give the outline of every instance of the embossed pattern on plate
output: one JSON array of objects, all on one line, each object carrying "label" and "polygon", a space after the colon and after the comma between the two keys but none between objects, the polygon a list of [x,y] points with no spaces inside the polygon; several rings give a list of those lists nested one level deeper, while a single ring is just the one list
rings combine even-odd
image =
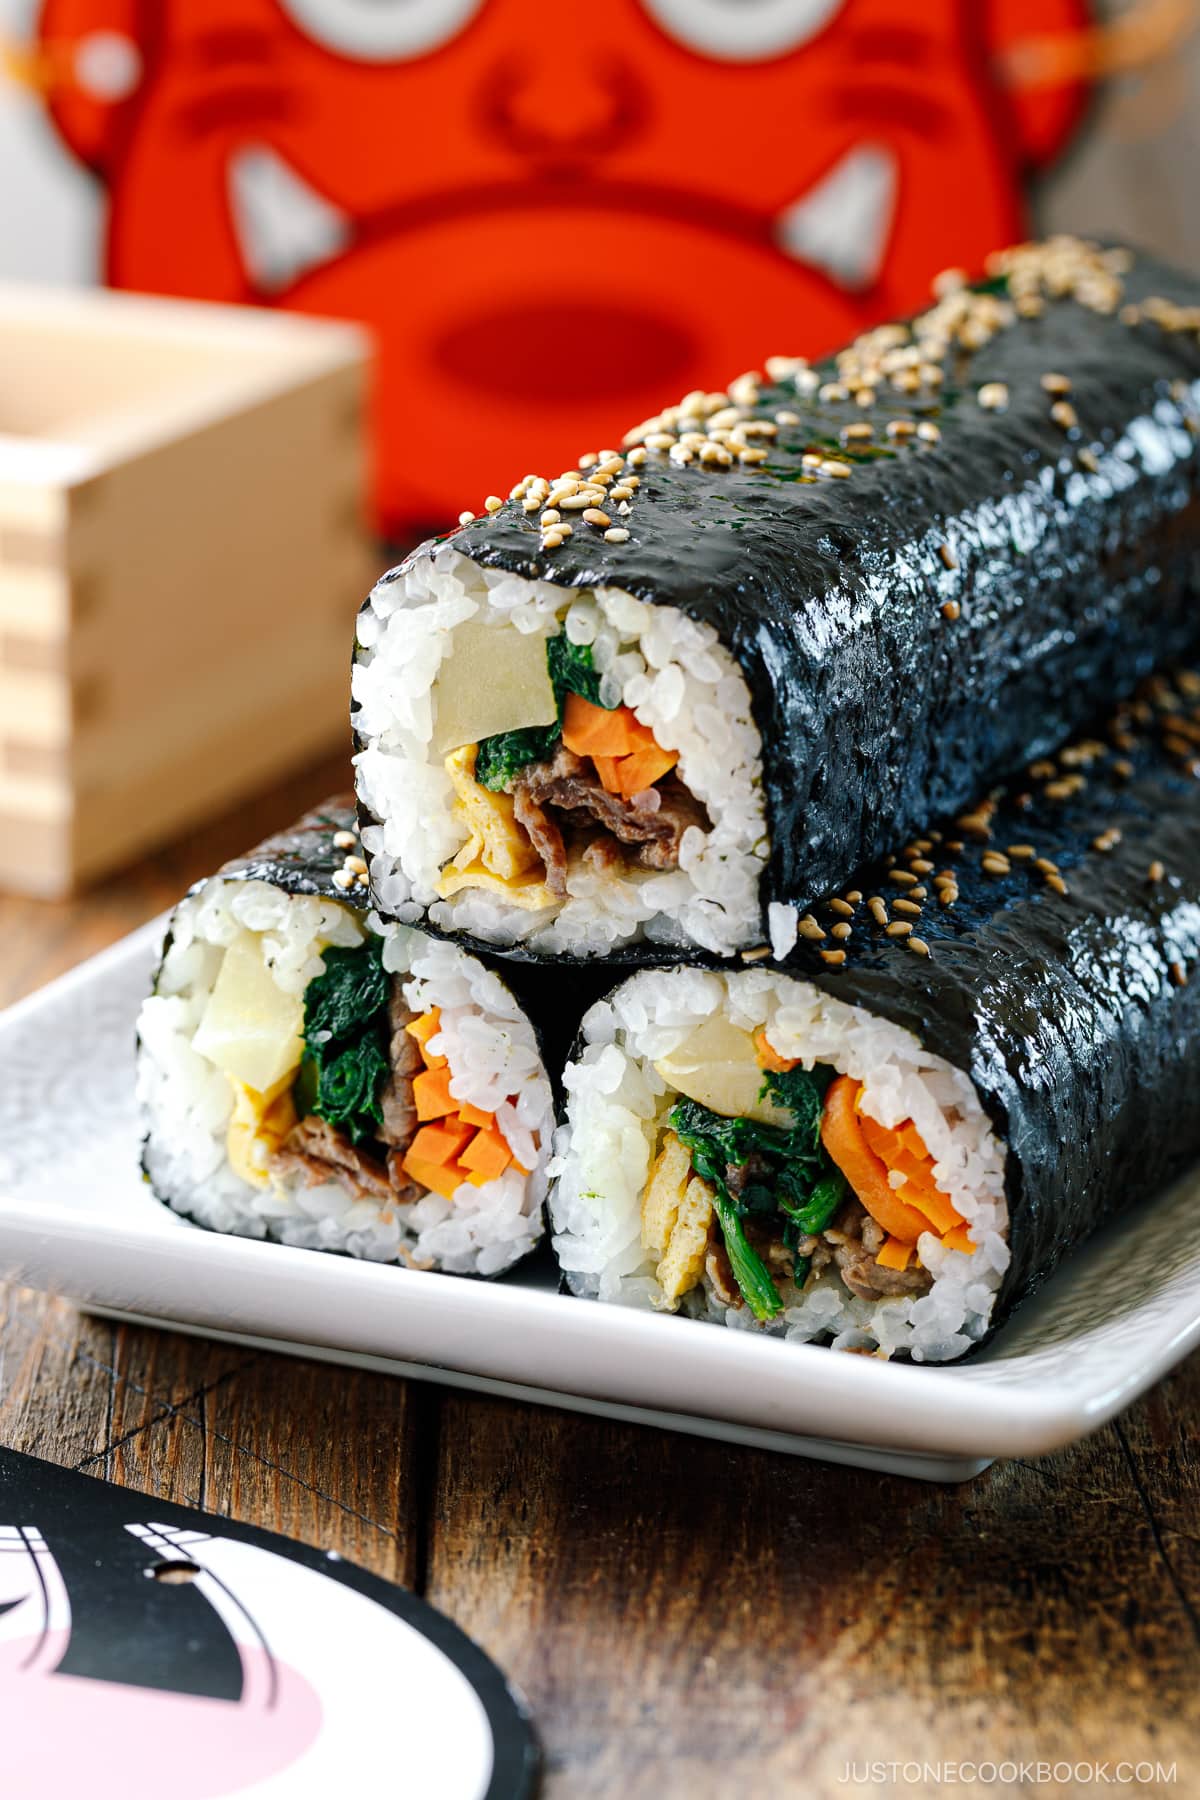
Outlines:
[{"label": "embossed pattern on plate", "polygon": [[536,1268],[494,1283],[460,1280],[209,1234],[160,1207],[139,1176],[133,1096],[134,1017],[156,956],[162,922],[155,922],[0,1016],[0,1274],[68,1294],[86,1306],[403,1372],[618,1416],[915,1474],[959,1479],[998,1455],[1039,1454],[1094,1429],[1149,1386],[1200,1340],[1200,1173],[1126,1218],[1069,1261],[976,1361],[939,1368],[893,1365],[557,1295]]}]

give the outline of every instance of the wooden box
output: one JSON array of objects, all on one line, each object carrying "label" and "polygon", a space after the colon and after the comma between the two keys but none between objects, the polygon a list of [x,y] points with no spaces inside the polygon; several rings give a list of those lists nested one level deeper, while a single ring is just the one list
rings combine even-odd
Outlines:
[{"label": "wooden box", "polygon": [[367,339],[357,327],[272,313],[125,295],[0,285],[0,885],[52,897],[67,891],[348,738],[349,662],[355,609],[378,570],[378,556],[365,530]]}]

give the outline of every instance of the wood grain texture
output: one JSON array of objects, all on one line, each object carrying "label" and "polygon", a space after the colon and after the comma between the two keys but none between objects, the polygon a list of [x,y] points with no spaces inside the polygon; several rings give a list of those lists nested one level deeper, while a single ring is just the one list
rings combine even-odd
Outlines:
[{"label": "wood grain texture", "polygon": [[[530,1696],[547,1751],[549,1796],[725,1796],[732,1786],[760,1795],[1017,1794],[1019,1784],[860,1779],[864,1763],[1028,1760],[1175,1763],[1176,1778],[1123,1791],[1184,1797],[1200,1789],[1200,1356],[1092,1440],[1037,1463],[1001,1465],[965,1488],[941,1488],[587,1419],[81,1317],[63,1301],[0,1287],[0,1442],[155,1494],[290,1533],[423,1591],[481,1642]],[[268,797],[111,879],[85,900],[57,906],[0,899],[0,1002],[9,1002],[167,906],[192,881],[346,782],[341,761],[301,775]],[[1031,1790],[1046,1795],[1095,1793],[1098,1783],[1067,1780]]]}]

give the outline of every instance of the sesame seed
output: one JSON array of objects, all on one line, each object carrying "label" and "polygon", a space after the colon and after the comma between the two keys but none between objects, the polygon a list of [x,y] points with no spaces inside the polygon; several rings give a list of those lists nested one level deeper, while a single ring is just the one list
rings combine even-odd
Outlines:
[{"label": "sesame seed", "polygon": [[896,920],[886,926],[886,935],[893,938],[900,938],[909,936],[912,932],[913,928],[911,923],[903,920]]},{"label": "sesame seed", "polygon": [[1063,396],[1071,392],[1072,382],[1065,374],[1054,372],[1047,372],[1040,378],[1040,385],[1045,392],[1055,396]]},{"label": "sesame seed", "polygon": [[942,604],[941,611],[943,616],[950,622],[956,622],[961,616],[961,604],[955,600],[948,600]]},{"label": "sesame seed", "polygon": [[469,510],[463,510],[458,516],[458,521],[459,525],[464,526],[472,522],[475,518],[475,513]]},{"label": "sesame seed", "polygon": [[886,904],[881,897],[875,896],[868,901],[868,909],[876,923],[881,926],[885,926],[888,922],[888,914]]},{"label": "sesame seed", "polygon": [[899,869],[893,869],[889,871],[888,878],[893,884],[908,888],[916,885],[917,877],[913,874],[907,871]]},{"label": "sesame seed", "polygon": [[1009,402],[1009,390],[1005,382],[986,382],[978,391],[977,397],[979,405],[986,410],[993,411],[1005,410]]},{"label": "sesame seed", "polygon": [[669,450],[676,440],[672,434],[664,432],[655,432],[647,435],[644,441],[646,449],[662,451]]},{"label": "sesame seed", "polygon": [[1048,875],[1045,879],[1045,885],[1058,894],[1064,896],[1068,894],[1069,890],[1066,883],[1060,875]]},{"label": "sesame seed", "polygon": [[778,412],[774,415],[776,423],[782,425],[794,425],[801,422],[800,415],[790,410],[783,410]]},{"label": "sesame seed", "polygon": [[366,861],[359,855],[352,854],[346,857],[343,866],[352,873],[364,875],[368,873]]},{"label": "sesame seed", "polygon": [[802,468],[813,469],[819,469],[824,459],[819,454],[813,453],[805,453],[801,458],[801,464]]},{"label": "sesame seed", "polygon": [[630,536],[629,529],[620,526],[607,529],[604,533],[605,541],[616,544],[627,542]]},{"label": "sesame seed", "polygon": [[1050,410],[1050,416],[1054,423],[1065,431],[1074,430],[1078,425],[1078,417],[1074,407],[1067,401],[1063,400],[1055,403]]},{"label": "sesame seed", "polygon": [[845,963],[847,953],[842,949],[824,950],[820,952],[822,959],[830,965],[839,966]]},{"label": "sesame seed", "polygon": [[875,389],[868,387],[860,387],[854,396],[857,405],[863,408],[869,407],[875,403],[876,397]]},{"label": "sesame seed", "polygon": [[1091,473],[1098,473],[1100,469],[1100,463],[1098,458],[1090,448],[1084,447],[1077,451],[1077,460],[1080,465]]},{"label": "sesame seed", "polygon": [[892,903],[895,911],[912,916],[919,916],[922,910],[920,904],[905,897],[897,897]]},{"label": "sesame seed", "polygon": [[846,442],[870,440],[874,434],[874,428],[869,422],[856,422],[844,426],[840,433],[842,440]]},{"label": "sesame seed", "polygon": [[842,899],[835,897],[827,901],[829,909],[845,919],[853,916],[854,907]]},{"label": "sesame seed", "polygon": [[863,897],[860,890],[847,890],[845,896],[845,900],[852,904],[856,904],[861,903]]},{"label": "sesame seed", "polygon": [[826,459],[821,462],[820,467],[821,472],[827,476],[835,478],[849,478],[852,472],[851,465],[834,459]]},{"label": "sesame seed", "polygon": [[639,446],[629,451],[626,461],[632,466],[636,468],[645,464],[648,459],[647,454],[644,448]]},{"label": "sesame seed", "polygon": [[542,536],[542,546],[546,549],[558,548],[565,541],[561,531],[553,528]]},{"label": "sesame seed", "polygon": [[1160,883],[1165,877],[1165,868],[1162,862],[1156,859],[1150,863],[1148,871],[1148,878],[1151,883]]},{"label": "sesame seed", "polygon": [[799,919],[797,928],[800,935],[813,942],[820,941],[826,937],[826,933],[817,920],[810,912]]},{"label": "sesame seed", "polygon": [[928,943],[922,939],[911,936],[906,947],[911,951],[920,955],[928,957],[931,953]]},{"label": "sesame seed", "polygon": [[888,436],[894,439],[906,439],[914,435],[917,429],[916,423],[910,419],[904,418],[897,418],[889,421],[886,428]]},{"label": "sesame seed", "polygon": [[1058,865],[1050,859],[1042,857],[1036,857],[1033,866],[1045,875],[1053,875],[1059,873]]},{"label": "sesame seed", "polygon": [[609,492],[609,498],[618,501],[631,499],[634,490],[625,483],[620,483],[613,486]]},{"label": "sesame seed", "polygon": [[825,403],[835,403],[847,400],[849,396],[848,389],[837,383],[826,383],[820,387],[818,395],[819,400]]},{"label": "sesame seed", "polygon": [[1174,959],[1169,966],[1172,981],[1177,988],[1184,988],[1188,982],[1187,972],[1182,962]]},{"label": "sesame seed", "polygon": [[333,871],[332,880],[334,885],[344,892],[354,885],[355,879],[354,874],[344,868]]},{"label": "sesame seed", "polygon": [[340,830],[334,836],[332,841],[335,848],[352,850],[356,848],[358,840],[354,833],[346,830]]},{"label": "sesame seed", "polygon": [[1134,770],[1133,764],[1124,758],[1113,759],[1111,766],[1112,773],[1122,780],[1128,780],[1133,776]]},{"label": "sesame seed", "polygon": [[941,434],[939,427],[931,421],[923,421],[917,425],[916,435],[921,441],[931,444],[936,444],[940,442]]},{"label": "sesame seed", "polygon": [[596,507],[589,506],[583,512],[583,521],[593,526],[603,528],[608,528],[612,522],[608,514]]},{"label": "sesame seed", "polygon": [[934,868],[934,863],[924,859],[915,858],[910,861],[910,868],[915,872],[919,874],[927,874],[932,872]]},{"label": "sesame seed", "polygon": [[939,554],[942,561],[947,570],[957,569],[958,561],[954,551],[948,543],[943,542],[939,546]]},{"label": "sesame seed", "polygon": [[939,891],[939,902],[944,907],[952,905],[959,897],[959,888],[948,884]]},{"label": "sesame seed", "polygon": [[1011,865],[1008,858],[996,852],[989,852],[984,854],[981,860],[981,866],[986,873],[997,875],[1011,873]]},{"label": "sesame seed", "polygon": [[1008,846],[1006,853],[1009,857],[1018,860],[1031,860],[1036,854],[1035,846],[1022,843]]},{"label": "sesame seed", "polygon": [[852,930],[852,926],[848,923],[843,921],[837,924],[832,927],[832,937],[839,939],[844,940],[850,937]]},{"label": "sesame seed", "polygon": [[547,526],[556,524],[561,522],[561,514],[557,509],[551,508],[544,511],[541,515],[539,522],[544,529]]},{"label": "sesame seed", "polygon": [[749,466],[759,465],[768,460],[769,453],[765,448],[745,446],[738,450],[738,460],[743,464]]}]

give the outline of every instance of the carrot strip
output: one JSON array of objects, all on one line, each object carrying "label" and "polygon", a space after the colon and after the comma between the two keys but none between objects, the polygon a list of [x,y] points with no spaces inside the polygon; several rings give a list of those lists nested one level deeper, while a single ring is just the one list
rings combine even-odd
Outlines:
[{"label": "carrot strip", "polygon": [[889,1237],[877,1254],[876,1261],[880,1266],[902,1272],[908,1267],[913,1255],[913,1246],[894,1237]]},{"label": "carrot strip", "polygon": [[405,1157],[402,1165],[405,1173],[420,1186],[450,1201],[465,1178],[456,1166],[425,1162],[409,1153]]},{"label": "carrot strip", "polygon": [[948,1248],[970,1254],[974,1254],[978,1246],[970,1238],[968,1224],[964,1222],[945,1234],[942,1241]]},{"label": "carrot strip", "polygon": [[427,1069],[413,1079],[413,1097],[418,1120],[425,1121],[445,1116],[457,1110],[457,1104],[451,1097],[449,1091],[450,1072],[446,1066]]},{"label": "carrot strip", "polygon": [[565,746],[577,755],[623,756],[638,750],[652,748],[655,744],[653,733],[639,722],[631,709],[623,706],[611,710],[594,705],[575,693],[568,696],[564,712],[562,733]]},{"label": "carrot strip", "polygon": [[486,1130],[494,1126],[495,1114],[483,1111],[468,1103],[460,1103],[458,1110],[458,1116],[464,1125]]},{"label": "carrot strip", "polygon": [[411,1035],[423,1046],[440,1030],[440,1008],[435,1006],[408,1023],[404,1028],[407,1033]]},{"label": "carrot strip", "polygon": [[667,750],[656,745],[650,749],[640,750],[615,760],[615,772],[618,785],[617,790],[623,797],[629,798],[650,788],[678,763],[678,752]]},{"label": "carrot strip", "polygon": [[761,1028],[754,1036],[754,1042],[758,1064],[764,1071],[779,1072],[788,1072],[797,1066],[799,1059],[783,1057],[771,1046],[767,1038],[765,1028]]},{"label": "carrot strip", "polygon": [[452,1164],[468,1144],[472,1135],[472,1128],[451,1118],[447,1118],[442,1122],[423,1125],[416,1133],[407,1153],[419,1161],[445,1165]]},{"label": "carrot strip", "polygon": [[497,1129],[478,1131],[459,1158],[461,1165],[486,1180],[494,1179],[504,1172],[512,1160],[512,1152],[507,1142]]},{"label": "carrot strip", "polygon": [[821,1139],[831,1158],[845,1176],[865,1209],[888,1234],[913,1245],[928,1226],[923,1216],[901,1200],[889,1184],[887,1168],[866,1142],[856,1104],[862,1085],[848,1076],[840,1076],[831,1085],[826,1095],[821,1124]]}]

